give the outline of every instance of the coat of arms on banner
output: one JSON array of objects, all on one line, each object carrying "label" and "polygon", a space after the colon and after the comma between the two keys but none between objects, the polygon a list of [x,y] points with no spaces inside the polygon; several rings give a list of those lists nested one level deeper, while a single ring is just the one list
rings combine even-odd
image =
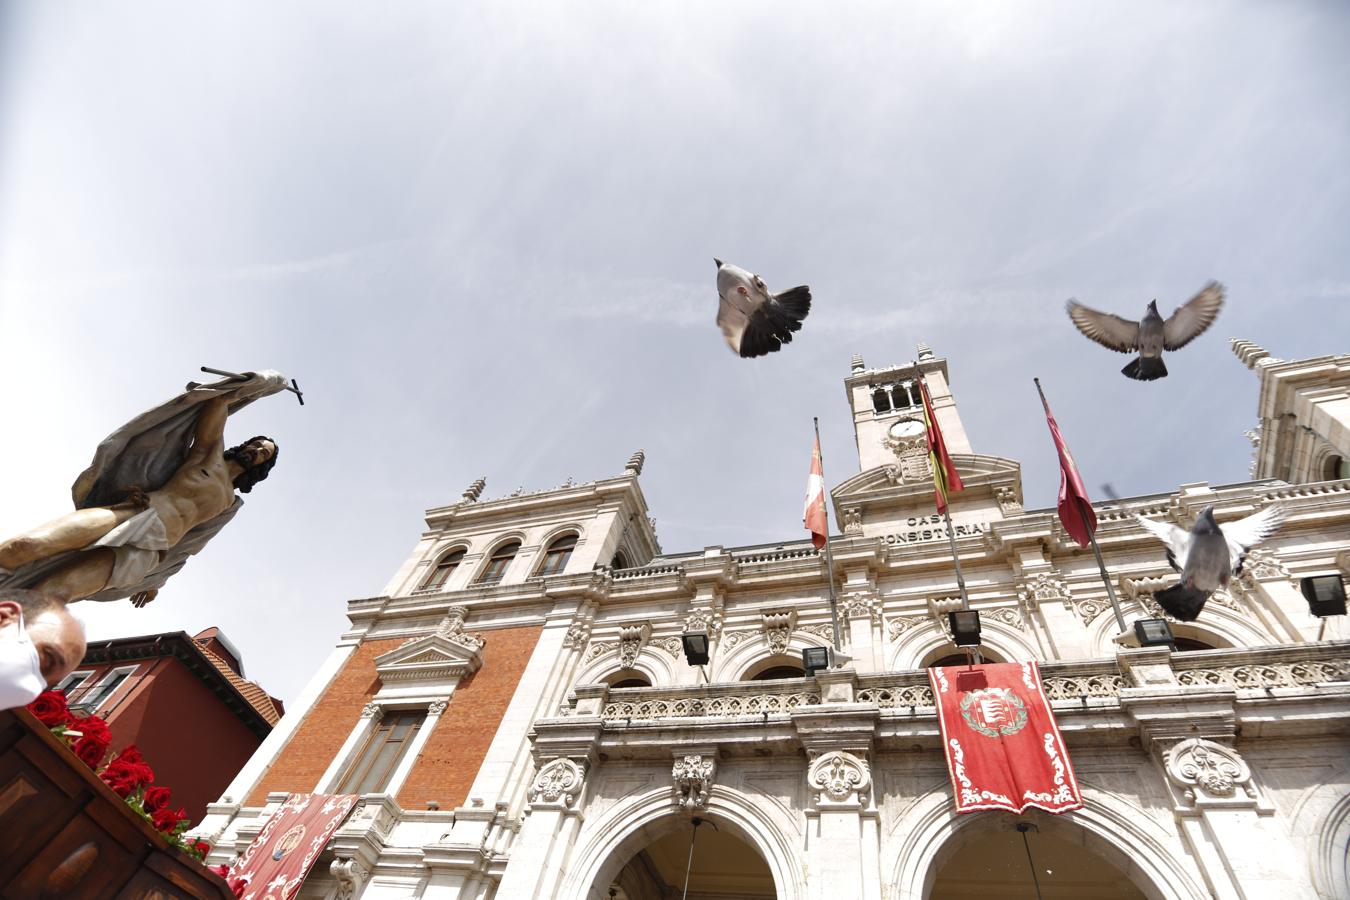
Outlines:
[{"label": "coat of arms on banner", "polygon": [[991,737],[1016,734],[1028,723],[1028,715],[1025,703],[1012,691],[1000,688],[986,688],[968,692],[961,701],[960,707],[963,718],[972,729],[981,734]]}]

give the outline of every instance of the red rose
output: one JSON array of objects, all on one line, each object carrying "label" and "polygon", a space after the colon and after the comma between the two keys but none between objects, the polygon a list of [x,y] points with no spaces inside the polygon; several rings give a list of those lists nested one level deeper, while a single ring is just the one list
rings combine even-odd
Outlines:
[{"label": "red rose", "polygon": [[171,792],[169,788],[161,786],[153,786],[146,789],[142,799],[142,806],[147,813],[153,815],[166,807],[170,800]]},{"label": "red rose", "polygon": [[232,891],[236,898],[242,898],[247,888],[249,879],[242,877],[237,878],[227,879],[227,885]]},{"label": "red rose", "polygon": [[211,845],[207,842],[203,840],[197,840],[193,845],[193,851],[198,854],[203,858],[211,851]]},{"label": "red rose", "polygon": [[82,736],[75,741],[73,752],[92,769],[98,769],[111,743],[111,735],[106,722],[97,715],[74,719],[70,725],[71,729],[80,732]]},{"label": "red rose", "polygon": [[153,782],[154,778],[153,770],[143,761],[135,745],[128,745],[108,765],[100,774],[100,778],[121,797],[125,798]]},{"label": "red rose", "polygon": [[54,728],[69,725],[72,719],[64,691],[47,690],[43,692],[27,707],[31,713],[49,728]]},{"label": "red rose", "polygon": [[182,821],[186,819],[185,809],[179,808],[176,812],[166,807],[159,810],[152,815],[152,823],[157,830],[168,834],[172,834],[176,826]]}]

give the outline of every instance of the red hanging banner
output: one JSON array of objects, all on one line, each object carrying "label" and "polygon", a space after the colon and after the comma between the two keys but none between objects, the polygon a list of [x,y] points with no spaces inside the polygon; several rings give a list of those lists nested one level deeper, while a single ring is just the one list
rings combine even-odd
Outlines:
[{"label": "red hanging banner", "polygon": [[1036,662],[928,668],[929,677],[937,704],[939,722],[958,813],[1002,808],[1019,814],[1032,805],[1054,814],[1081,808],[1083,804],[1073,768],[1043,688]]},{"label": "red hanging banner", "polygon": [[269,819],[260,832],[225,877],[230,881],[241,877],[247,883],[241,900],[290,900],[295,897],[307,874],[329,840],[347,817],[358,799],[357,795],[289,794],[285,802]]}]

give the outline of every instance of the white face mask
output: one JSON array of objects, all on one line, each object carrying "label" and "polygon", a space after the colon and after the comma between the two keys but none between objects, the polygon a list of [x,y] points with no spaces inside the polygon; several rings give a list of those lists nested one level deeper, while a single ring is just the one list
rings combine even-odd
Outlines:
[{"label": "white face mask", "polygon": [[47,687],[46,680],[42,675],[39,654],[28,635],[20,612],[18,621],[0,633],[0,709],[9,709],[25,706],[37,698]]}]

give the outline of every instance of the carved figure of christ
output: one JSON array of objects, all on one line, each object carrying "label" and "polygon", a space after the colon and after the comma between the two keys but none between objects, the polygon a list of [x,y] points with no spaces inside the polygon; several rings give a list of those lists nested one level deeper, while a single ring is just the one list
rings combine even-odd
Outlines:
[{"label": "carved figure of christ", "polygon": [[[224,448],[224,428],[229,410],[229,398],[224,396],[203,402],[186,460],[161,488],[147,493],[135,486],[128,486],[130,497],[115,505],[78,509],[0,544],[0,569],[10,569],[70,551],[83,550],[68,563],[44,578],[36,587],[68,602],[92,596],[109,585],[123,547],[92,546],[118,527],[139,516],[146,522],[148,537],[132,547],[171,548],[192,528],[219,515],[234,503],[235,480],[245,472],[275,457],[277,445],[269,439],[256,439],[234,450],[233,458],[227,459]],[[132,597],[138,607],[154,598],[154,590]]]}]

